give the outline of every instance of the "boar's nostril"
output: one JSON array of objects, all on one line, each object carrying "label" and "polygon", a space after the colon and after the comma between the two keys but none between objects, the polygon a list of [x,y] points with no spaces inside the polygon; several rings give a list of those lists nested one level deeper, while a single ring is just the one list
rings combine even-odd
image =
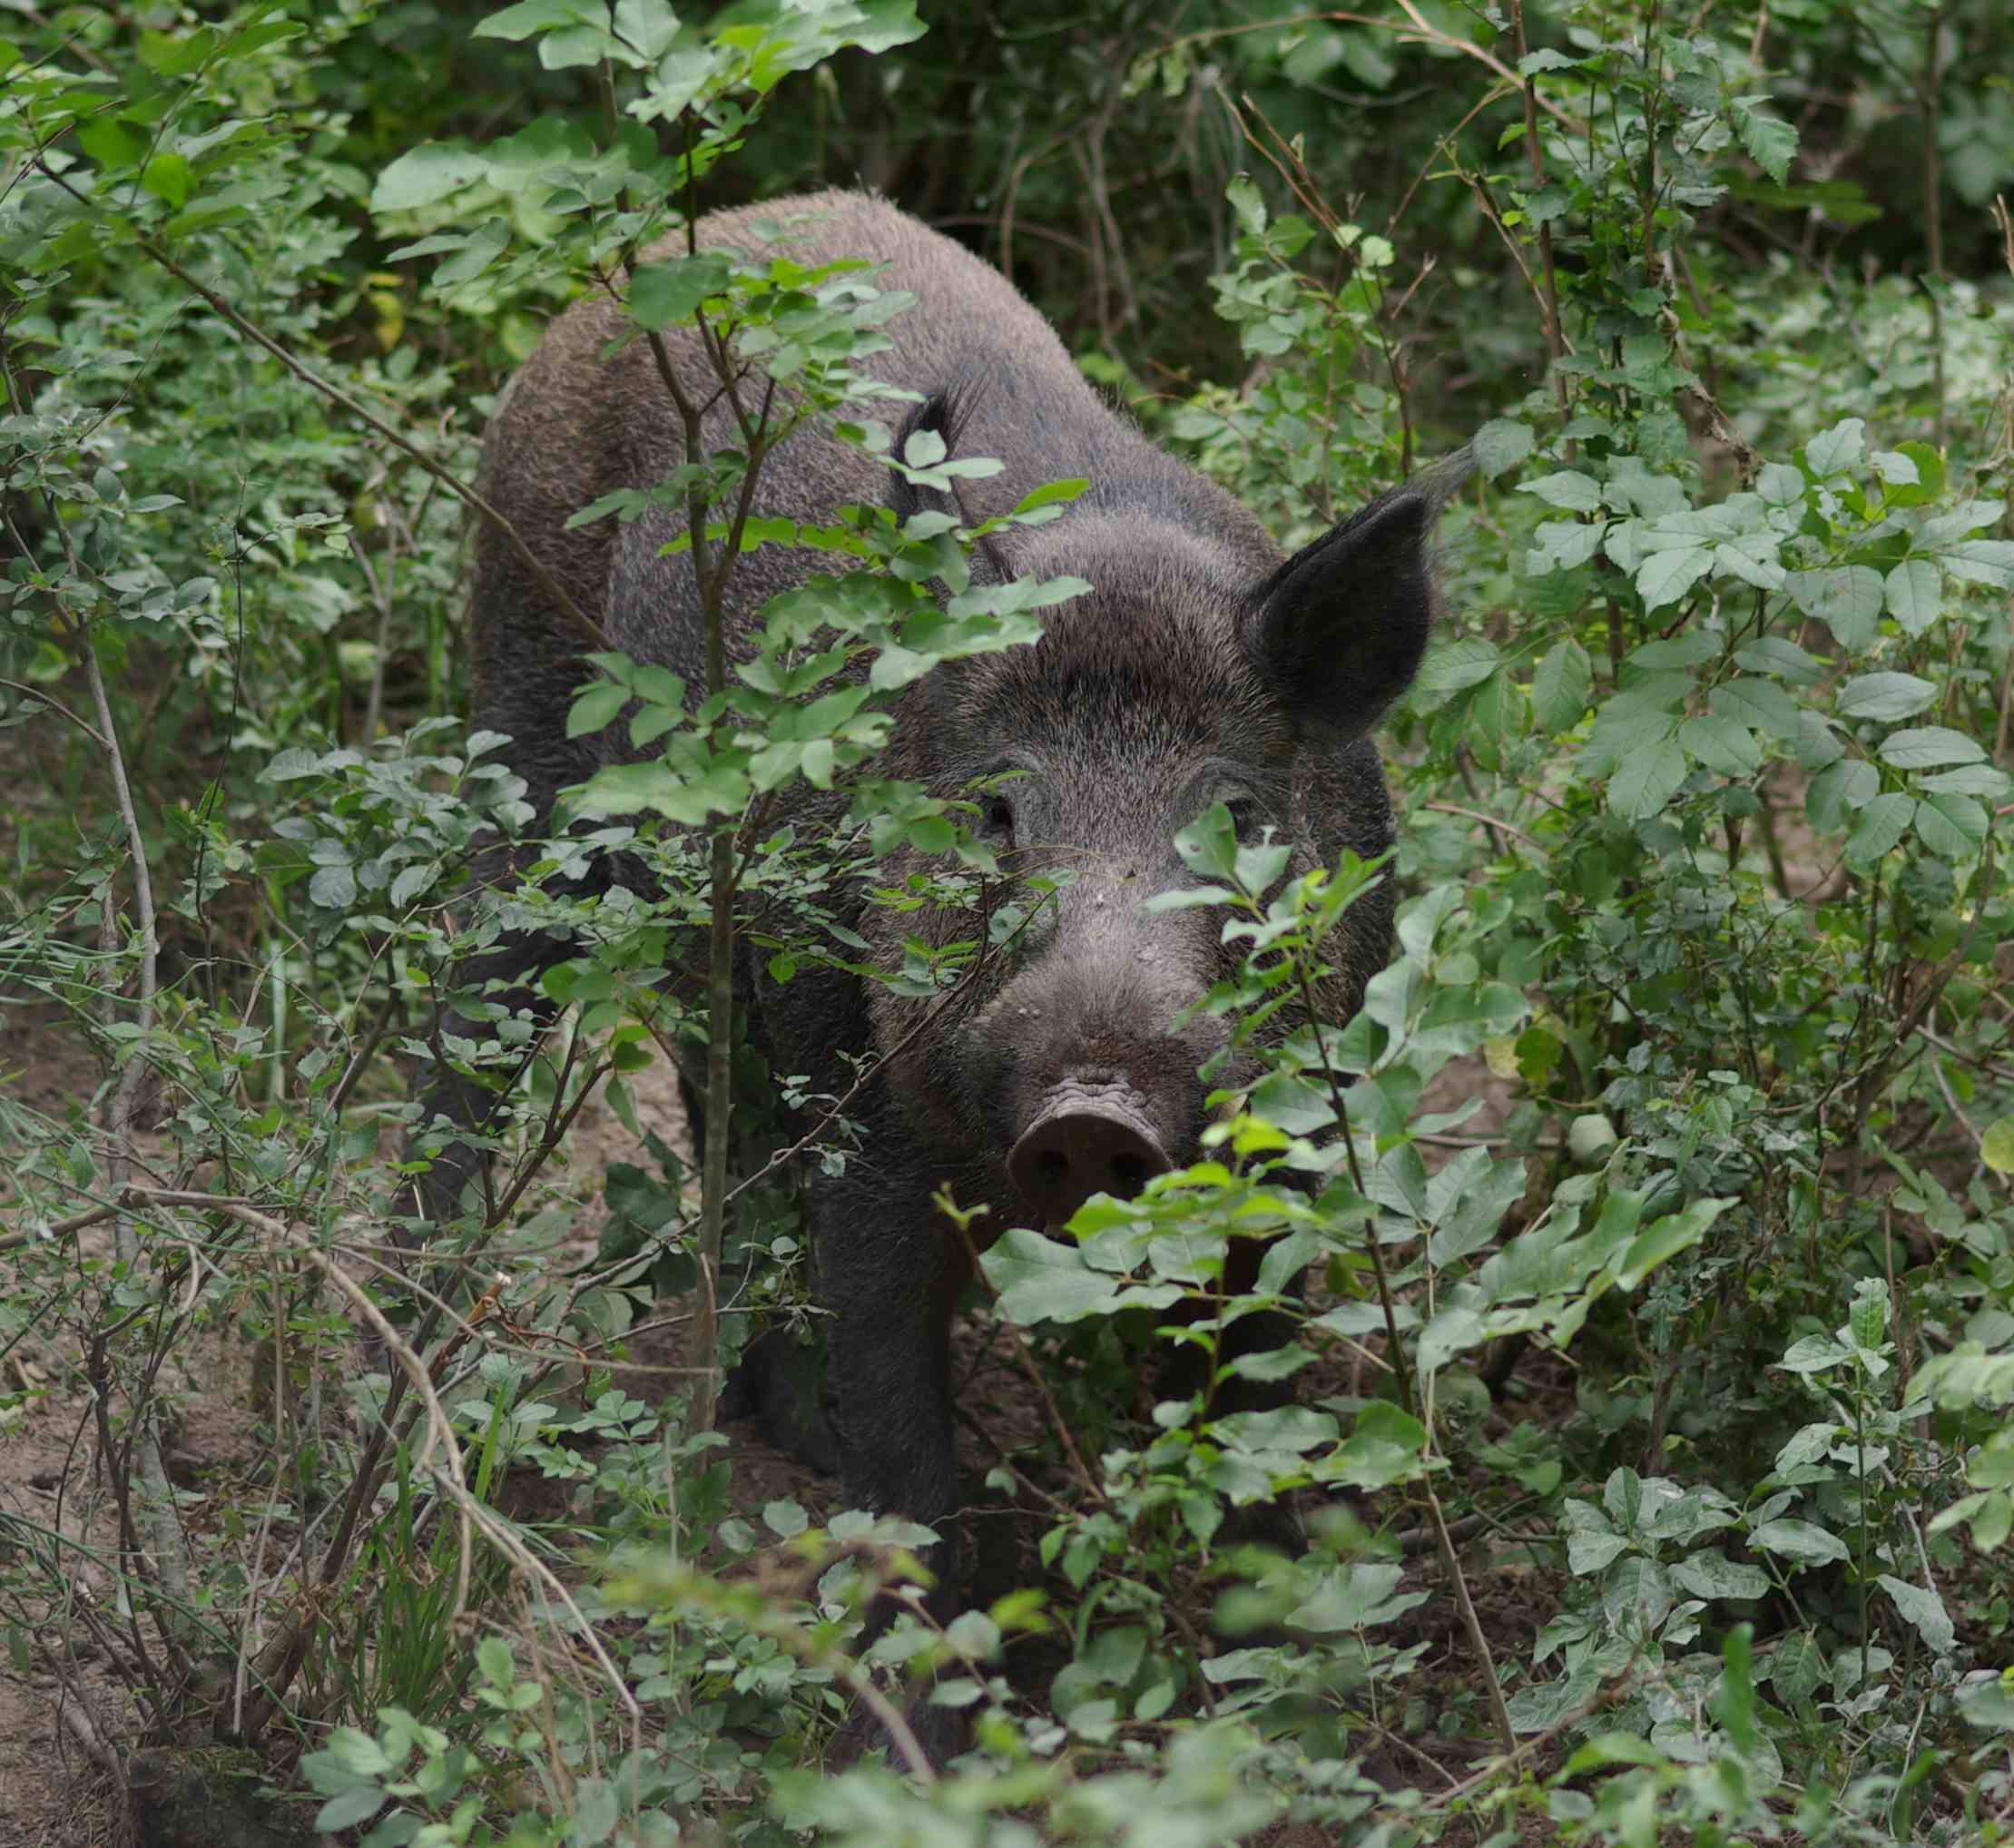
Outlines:
[{"label": "boar's nostril", "polygon": [[1015,1185],[1043,1224],[1054,1226],[1067,1221],[1080,1204],[1097,1193],[1129,1199],[1172,1165],[1153,1129],[1144,1100],[1129,1086],[1118,1085],[1091,1087],[1066,1084],[1052,1093],[1008,1156],[1008,1173]]}]

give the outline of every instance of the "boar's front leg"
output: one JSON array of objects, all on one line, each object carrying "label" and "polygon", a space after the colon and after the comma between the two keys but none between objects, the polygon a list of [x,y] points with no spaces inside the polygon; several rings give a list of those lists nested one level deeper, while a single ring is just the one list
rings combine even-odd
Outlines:
[{"label": "boar's front leg", "polygon": [[[935,1529],[940,1539],[920,1556],[935,1582],[921,1601],[929,1617],[943,1626],[957,1613],[956,1457],[950,1393],[950,1323],[958,1294],[970,1273],[969,1260],[928,1204],[934,1179],[928,1158],[896,1123],[885,1121],[843,1175],[819,1179],[813,1206],[820,1296],[834,1315],[828,1342],[828,1366],[845,1501],[877,1513],[903,1516]],[[940,1765],[962,1747],[965,1725],[956,1711],[929,1704],[927,1692],[909,1705],[906,1717],[932,1762]],[[840,1739],[841,1755],[892,1744],[864,1710],[857,1707]],[[868,1644],[887,1628],[903,1607],[885,1591],[869,1618]]]}]

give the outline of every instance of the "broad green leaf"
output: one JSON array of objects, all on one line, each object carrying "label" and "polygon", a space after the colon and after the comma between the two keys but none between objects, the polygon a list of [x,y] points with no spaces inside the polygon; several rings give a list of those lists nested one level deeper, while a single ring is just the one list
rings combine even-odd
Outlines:
[{"label": "broad green leaf", "polygon": [[2014,1114],[2000,1118],[1987,1126],[1980,1138],[1980,1155],[1987,1166],[2000,1175],[2014,1175]]},{"label": "broad green leaf", "polygon": [[1437,702],[1434,695],[1446,695],[1480,683],[1495,672],[1501,656],[1494,644],[1481,638],[1458,638],[1431,650],[1422,663],[1413,684],[1412,696],[1416,703],[1427,695],[1422,710],[1430,710]]},{"label": "broad green leaf", "polygon": [[1794,740],[1800,732],[1800,708],[1776,683],[1758,676],[1745,675],[1714,687],[1708,702],[1714,713],[1778,739]]},{"label": "broad green leaf", "polygon": [[1482,1316],[1473,1308],[1455,1304],[1438,1312],[1420,1337],[1414,1364],[1422,1374],[1432,1374],[1458,1354],[1483,1344],[1489,1337]]},{"label": "broad green leaf", "polygon": [[1988,829],[1986,811],[1969,797],[1937,793],[1920,802],[1914,820],[1918,836],[1929,851],[1953,861],[1969,860],[1984,845]]},{"label": "broad green leaf", "polygon": [[722,252],[702,251],[693,255],[643,265],[632,274],[629,300],[631,313],[641,327],[653,331],[693,321],[706,298],[719,294],[726,288],[732,274],[732,260]]},{"label": "broad green leaf", "polygon": [[1822,667],[1810,654],[1794,643],[1782,637],[1763,635],[1738,649],[1734,657],[1735,664],[1751,673],[1774,675],[1798,684],[1812,684],[1822,677]]},{"label": "broad green leaf", "polygon": [[1532,450],[1535,439],[1530,427],[1508,418],[1496,418],[1485,423],[1473,436],[1472,446],[1478,467],[1486,478],[1495,478],[1518,465]]},{"label": "broad green leaf", "polygon": [[1879,747],[1881,760],[1899,769],[1919,770],[1980,762],[1987,756],[1984,748],[1971,738],[1946,727],[1905,728],[1890,734]]},{"label": "broad green leaf", "polygon": [[569,710],[565,725],[566,737],[574,738],[602,730],[614,720],[632,697],[628,688],[605,680],[591,685],[576,696]]},{"label": "broad green leaf", "polygon": [[1268,214],[1261,191],[1247,174],[1240,173],[1233,177],[1225,185],[1224,196],[1233,208],[1245,234],[1254,238],[1262,236],[1268,221]]},{"label": "broad green leaf", "polygon": [[602,0],[519,0],[476,25],[473,36],[520,41],[536,33],[570,30],[587,25],[606,31],[609,12]]},{"label": "broad green leaf", "polygon": [[1829,1530],[1808,1521],[1797,1519],[1777,1519],[1763,1523],[1749,1535],[1749,1545],[1809,1564],[1815,1565],[1847,1559],[1851,1555],[1846,1546]]},{"label": "broad green leaf", "polygon": [[1026,514],[1046,506],[1071,502],[1080,496],[1089,485],[1087,477],[1067,477],[1046,483],[1032,490],[1017,504],[1013,511],[1016,515]]},{"label": "broad green leaf", "polygon": [[1797,1631],[1781,1639],[1770,1665],[1770,1682],[1784,1703],[1793,1708],[1801,1707],[1812,1696],[1825,1677],[1826,1668],[1823,1655],[1809,1631]]},{"label": "broad green leaf", "polygon": [[133,125],[110,113],[95,115],[79,123],[74,132],[78,143],[98,164],[109,170],[123,169],[142,159],[150,144],[149,137]]},{"label": "broad green leaf", "polygon": [[1709,1598],[1760,1598],[1769,1595],[1773,1582],[1762,1568],[1746,1563],[1730,1562],[1718,1548],[1695,1552],[1673,1567],[1671,1576],[1675,1585],[1695,1596]]},{"label": "broad green leaf", "polygon": [[1875,797],[1863,807],[1845,846],[1848,863],[1864,870],[1897,845],[1911,828],[1918,806],[1913,799],[1901,793],[1893,792]]},{"label": "broad green leaf", "polygon": [[1584,513],[1596,513],[1602,506],[1599,484],[1585,474],[1575,470],[1562,470],[1519,483],[1515,491],[1532,495],[1547,504],[1565,510]]},{"label": "broad green leaf", "polygon": [[1757,477],[1755,491],[1765,504],[1772,506],[1793,506],[1803,498],[1807,486],[1802,472],[1793,465],[1771,462],[1763,467]]},{"label": "broad green leaf", "polygon": [[1886,1590],[1901,1615],[1916,1630],[1934,1655],[1948,1656],[1956,1645],[1956,1630],[1939,1594],[1933,1589],[1915,1585],[1888,1574],[1878,1574],[1877,1582]]},{"label": "broad green leaf", "polygon": [[409,210],[430,204],[484,179],[488,163],[485,156],[467,148],[427,143],[398,157],[379,173],[373,191],[370,207],[377,211]]},{"label": "broad green leaf", "polygon": [[1892,568],[1885,579],[1886,607],[1905,633],[1912,637],[1921,634],[1938,618],[1941,609],[1941,575],[1936,565],[1926,558],[1911,558]]},{"label": "broad green leaf", "polygon": [[1737,138],[1745,152],[1780,186],[1786,182],[1791,160],[1799,145],[1798,130],[1791,123],[1762,108],[1765,98],[1739,97],[1733,102],[1731,113]]},{"label": "broad green leaf", "polygon": [[330,909],[346,909],[355,902],[357,892],[356,880],[349,865],[322,866],[314,872],[309,883],[309,895],[313,902]]},{"label": "broad green leaf", "polygon": [[1805,457],[1813,476],[1822,481],[1857,466],[1862,460],[1864,420],[1856,417],[1845,418],[1828,430],[1811,439],[1805,448]]},{"label": "broad green leaf", "polygon": [[1752,775],[1762,764],[1762,751],[1752,732],[1737,722],[1718,714],[1686,719],[1678,729],[1677,742],[1687,753],[1708,769],[1724,776],[1739,779]]},{"label": "broad green leaf", "polygon": [[185,204],[191,189],[191,169],[188,161],[179,153],[162,152],[150,160],[142,172],[142,181],[146,191],[177,210]]},{"label": "broad green leaf", "polygon": [[1880,574],[1863,565],[1843,565],[1812,571],[1789,572],[1785,586],[1793,603],[1806,615],[1826,623],[1842,647],[1862,649],[1873,643],[1885,601],[1885,585]]},{"label": "broad green leaf", "polygon": [[1945,547],[1939,555],[1952,576],[1998,588],[2006,588],[2014,584],[2014,541],[1973,539]]},{"label": "broad green leaf", "polygon": [[1844,825],[1848,812],[1860,810],[1880,791],[1880,773],[1872,764],[1862,759],[1841,759],[1825,767],[1813,778],[1807,791],[1806,809],[1814,828],[1822,833],[1833,833]]},{"label": "broad green leaf", "polygon": [[[1016,1227],[980,1258],[998,1301],[999,1310],[1012,1321],[1024,1325],[1047,1320],[1074,1321],[1088,1314],[1109,1312],[1122,1280],[1089,1268],[1078,1246],[1051,1239],[1031,1231]],[[1170,1302],[1180,1295],[1179,1290],[1171,1290]]]},{"label": "broad green leaf", "polygon": [[1603,522],[1587,523],[1557,521],[1542,523],[1534,534],[1534,543],[1526,553],[1525,572],[1532,577],[1543,576],[1554,571],[1571,569],[1585,564],[1600,549],[1606,527]]},{"label": "broad green leaf", "polygon": [[1983,798],[1998,802],[2005,799],[2011,786],[2008,775],[1990,763],[1977,762],[1920,778],[1919,788],[1927,792],[1948,793]]},{"label": "broad green leaf", "polygon": [[1846,682],[1837,693],[1837,709],[1842,716],[1891,722],[1912,715],[1935,702],[1938,690],[1931,683],[1908,673],[1886,672],[1861,675]]},{"label": "broad green leaf", "polygon": [[1593,688],[1592,663],[1586,650],[1577,642],[1570,639],[1557,643],[1541,660],[1534,674],[1531,695],[1534,719],[1541,730],[1549,732],[1566,732],[1578,722],[1586,712]]},{"label": "broad green leaf", "polygon": [[1635,583],[1647,613],[1676,601],[1714,567],[1714,553],[1705,546],[1688,546],[1654,552],[1636,573]]},{"label": "broad green leaf", "polygon": [[1624,821],[1643,820],[1660,811],[1685,780],[1687,769],[1685,754],[1676,742],[1667,738],[1628,754],[1609,780],[1607,796],[1609,809]]}]

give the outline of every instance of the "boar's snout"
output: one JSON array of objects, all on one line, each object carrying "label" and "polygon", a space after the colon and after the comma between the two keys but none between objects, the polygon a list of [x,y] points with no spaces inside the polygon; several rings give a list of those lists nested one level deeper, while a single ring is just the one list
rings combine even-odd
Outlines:
[{"label": "boar's snout", "polygon": [[1147,1103],[1134,1087],[1122,1082],[1091,1085],[1067,1081],[1048,1093],[1030,1127],[1018,1138],[1008,1158],[1009,1177],[1042,1224],[1059,1227],[1095,1193],[1129,1199],[1172,1164],[1152,1126]]}]

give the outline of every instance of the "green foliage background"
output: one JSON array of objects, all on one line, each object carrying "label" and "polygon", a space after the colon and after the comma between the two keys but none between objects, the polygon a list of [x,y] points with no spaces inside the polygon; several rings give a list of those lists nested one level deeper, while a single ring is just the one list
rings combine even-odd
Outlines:
[{"label": "green foliage background", "polygon": [[[54,1107],[0,1081],[0,1340],[89,1385],[103,1466],[123,1483],[116,1566],[134,1623],[51,1616],[72,1568],[60,1530],[0,1509],[0,1618],[17,1663],[63,1664],[78,1623],[145,1702],[120,1748],[242,1744],[237,1766],[370,1841],[1221,1842],[1294,1827],[1317,1839],[1999,1840],[2010,1816],[2008,1542],[2014,1511],[2014,1102],[2009,458],[2014,458],[2014,18],[1992,0],[1379,6],[1290,15],[1250,4],[905,7],[899,0],[759,0],[675,16],[656,0],[28,6],[0,0],[0,844],[1,1068],[84,1047],[102,1076]],[[663,992],[666,941],[705,922],[699,830],[732,843],[773,971],[846,958],[819,895],[905,848],[937,859],[888,904],[958,903],[994,871],[960,808],[871,778],[888,694],[938,657],[1024,640],[1062,586],[1026,587],[922,634],[974,536],[864,517],[814,533],[746,532],[723,512],[737,466],[656,487],[713,506],[710,544],[809,543],[887,565],[881,604],[778,612],[733,738],[619,656],[594,655],[570,725],[663,740],[661,759],[594,791],[600,836],[551,845],[548,874],[601,843],[654,857],[665,901],[615,918],[534,886],[474,915],[454,906],[474,853],[528,819],[493,738],[466,736],[465,505],[484,418],[547,320],[677,216],[830,183],[872,185],[1006,267],[1101,384],[1296,546],[1383,486],[1472,438],[1480,473],[1442,522],[1449,618],[1387,739],[1401,825],[1400,953],[1354,1021],[1292,1035],[1210,1158],[1135,1202],[1086,1207],[1065,1240],[1015,1230],[990,1254],[984,1307],[1046,1412],[986,1485],[1026,1543],[945,1637],[906,1627],[875,1647],[975,1715],[976,1753],[945,1775],[815,1774],[863,1677],[847,1657],[889,1534],[859,1515],[745,1502],[708,1420],[608,1366],[715,1255],[680,1155],[611,1171],[596,1258],[568,1273],[550,1254],[585,1211],[546,1165],[583,1099],[703,1037],[705,1006]],[[435,1344],[431,1381],[355,1376],[356,1270],[409,1218],[411,1067],[516,1067],[529,1028],[506,1020],[502,1058],[427,1033],[470,947],[523,925],[572,932],[567,1029],[508,1091],[496,1184],[441,1249],[508,1260],[486,1345],[441,1314],[380,1332]],[[869,294],[691,260],[641,272],[629,309],[643,329],[707,320],[830,417],[882,314]],[[1309,992],[1362,868],[1293,883],[1217,811],[1181,840],[1252,961],[1209,1005],[1257,1036],[1275,997]],[[260,1339],[271,1477],[173,1493],[157,1440],[181,1356],[223,1327]],[[1301,1382],[1287,1412],[1133,1405],[1134,1347],[1184,1300],[1204,1343],[1254,1306],[1288,1314],[1293,1339],[1248,1364]],[[726,1238],[741,1306],[806,1321],[795,1213],[777,1166],[749,1188]],[[836,845],[736,835],[771,789],[855,773],[855,832]],[[919,931],[895,984],[944,991],[985,951]],[[1293,1507],[1312,1538],[1286,1554],[1238,1545],[1224,1514]],[[1223,1294],[1229,1239],[1276,1236],[1253,1299]],[[300,1538],[282,1569],[199,1538],[216,1528]],[[226,1662],[238,1689],[228,1729],[190,1695],[192,1668]],[[567,1489],[563,1519],[514,1513],[506,1483],[534,1471]],[[876,660],[869,693],[802,711],[849,654]],[[942,488],[944,456],[914,448],[889,464]]]}]

